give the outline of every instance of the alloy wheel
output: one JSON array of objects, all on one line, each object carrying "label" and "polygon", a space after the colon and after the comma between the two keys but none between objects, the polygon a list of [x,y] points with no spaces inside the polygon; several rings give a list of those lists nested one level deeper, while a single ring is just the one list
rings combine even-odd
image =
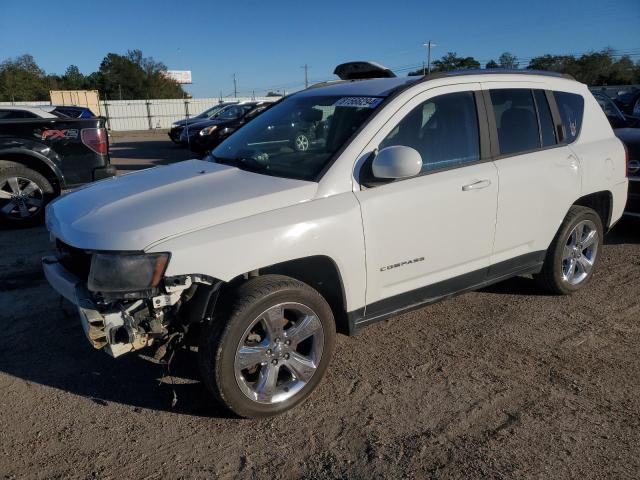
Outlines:
[{"label": "alloy wheel", "polygon": [[309,146],[309,140],[307,136],[302,134],[300,134],[296,136],[295,140],[295,144],[296,150],[300,151],[304,151],[308,150]]},{"label": "alloy wheel", "polygon": [[282,402],[294,396],[309,382],[316,371],[322,357],[324,344],[324,334],[322,324],[316,313],[307,306],[297,303],[284,303],[273,306],[254,319],[242,336],[236,351],[234,363],[235,378],[240,389],[248,398],[258,403],[271,404]]},{"label": "alloy wheel", "polygon": [[16,219],[27,219],[33,217],[39,213],[44,203],[44,198],[42,190],[35,182],[27,178],[18,176],[6,178],[3,184],[0,184],[0,211],[4,216]]},{"label": "alloy wheel", "polygon": [[590,220],[583,220],[576,225],[570,233],[563,251],[562,260],[562,274],[563,280],[571,285],[577,285],[585,280],[589,275],[594,265],[598,249],[599,237],[595,224]]}]

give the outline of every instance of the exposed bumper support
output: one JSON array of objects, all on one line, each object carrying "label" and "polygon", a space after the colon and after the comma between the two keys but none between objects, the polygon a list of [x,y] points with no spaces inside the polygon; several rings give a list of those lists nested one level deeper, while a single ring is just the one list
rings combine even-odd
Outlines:
[{"label": "exposed bumper support", "polygon": [[[61,295],[77,307],[82,326],[89,341],[96,349],[103,349],[114,357],[151,345],[152,341],[147,335],[141,335],[126,324],[126,312],[116,310],[100,313],[91,299],[89,293],[81,280],[63,267],[55,256],[43,257],[42,264],[45,276],[52,287]],[[112,342],[115,337],[114,332],[122,328],[128,329],[130,343]],[[128,307],[131,309],[135,308],[139,301]]]}]

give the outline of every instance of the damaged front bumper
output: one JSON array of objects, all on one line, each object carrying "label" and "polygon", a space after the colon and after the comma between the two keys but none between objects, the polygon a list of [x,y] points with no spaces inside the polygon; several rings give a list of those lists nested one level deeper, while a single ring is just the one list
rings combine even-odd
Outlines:
[{"label": "damaged front bumper", "polygon": [[102,349],[114,357],[149,346],[153,343],[153,338],[137,329],[130,321],[130,313],[144,302],[139,300],[122,309],[112,309],[101,312],[91,298],[84,282],[66,269],[55,256],[43,257],[42,264],[46,279],[57,292],[77,307],[82,326],[89,341],[95,349]]}]

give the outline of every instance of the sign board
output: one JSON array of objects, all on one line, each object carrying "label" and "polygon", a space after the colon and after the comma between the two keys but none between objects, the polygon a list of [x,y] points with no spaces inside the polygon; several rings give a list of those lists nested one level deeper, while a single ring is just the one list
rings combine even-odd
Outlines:
[{"label": "sign board", "polygon": [[179,84],[192,84],[192,75],[190,70],[185,71],[179,70],[168,70],[164,72],[165,76],[174,80]]},{"label": "sign board", "polygon": [[87,107],[96,115],[102,115],[99,98],[99,94],[97,90],[50,90],[50,99],[52,105],[61,105],[65,106],[69,105]]}]

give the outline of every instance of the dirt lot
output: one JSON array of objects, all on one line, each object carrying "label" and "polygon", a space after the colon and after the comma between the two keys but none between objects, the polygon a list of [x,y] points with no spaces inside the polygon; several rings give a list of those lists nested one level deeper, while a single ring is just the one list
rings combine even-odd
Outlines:
[{"label": "dirt lot", "polygon": [[[194,352],[182,352],[172,367],[173,376],[163,378],[162,368],[135,354],[114,360],[88,345],[74,312],[59,299],[42,276],[38,259],[51,248],[44,228],[0,232],[0,476],[7,478],[356,478],[639,478],[640,470],[640,221],[624,221],[608,236],[591,286],[572,297],[542,296],[527,278],[519,278],[376,324],[352,338],[339,337],[336,354],[327,377],[307,403],[284,416],[257,422],[230,418],[206,400],[192,364]],[[129,144],[118,156],[130,158],[128,166],[165,162]],[[156,148],[169,152],[181,152],[161,138]],[[173,389],[178,403],[172,408]]]}]

